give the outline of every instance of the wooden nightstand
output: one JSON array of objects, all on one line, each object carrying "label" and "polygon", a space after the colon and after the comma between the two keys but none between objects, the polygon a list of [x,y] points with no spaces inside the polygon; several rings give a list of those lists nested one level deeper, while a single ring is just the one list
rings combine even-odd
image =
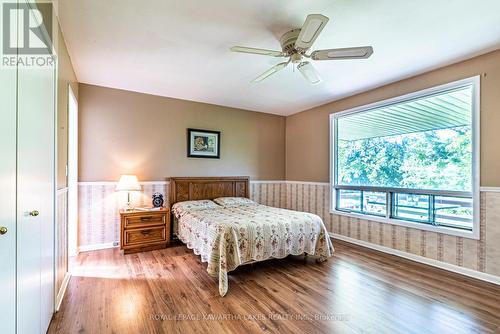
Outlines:
[{"label": "wooden nightstand", "polygon": [[121,220],[120,248],[125,254],[130,253],[165,248],[168,244],[170,240],[170,210],[165,208],[158,211],[143,211],[133,210],[120,212]]}]

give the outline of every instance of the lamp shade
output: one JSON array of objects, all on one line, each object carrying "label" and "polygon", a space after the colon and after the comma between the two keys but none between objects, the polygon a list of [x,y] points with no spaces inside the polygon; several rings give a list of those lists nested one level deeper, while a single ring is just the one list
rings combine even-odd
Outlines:
[{"label": "lamp shade", "polygon": [[140,191],[141,187],[136,176],[134,175],[121,175],[120,179],[116,188],[116,191]]}]

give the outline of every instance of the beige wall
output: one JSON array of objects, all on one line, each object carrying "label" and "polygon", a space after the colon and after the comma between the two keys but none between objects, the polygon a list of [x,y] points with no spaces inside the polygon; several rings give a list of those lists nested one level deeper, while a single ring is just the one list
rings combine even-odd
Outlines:
[{"label": "beige wall", "polygon": [[500,123],[500,50],[414,77],[364,93],[317,107],[291,116],[286,118],[286,180],[329,182],[329,114],[423,89],[480,74],[481,80],[481,186],[500,186],[500,150],[498,146],[500,139],[498,127]]},{"label": "beige wall", "polygon": [[58,27],[57,31],[58,35],[57,52],[58,56],[57,93],[57,190],[67,186],[66,171],[66,166],[68,158],[68,87],[70,84],[76,97],[78,97],[78,84],[62,33]]},{"label": "beige wall", "polygon": [[[83,84],[79,85],[79,181],[116,181],[121,174],[129,173],[136,174],[142,181],[162,180],[170,176],[202,176],[247,175],[254,179],[267,180],[282,180],[285,176],[285,117],[207,104],[150,95]],[[187,128],[195,128],[221,131],[221,159],[187,158]]]}]

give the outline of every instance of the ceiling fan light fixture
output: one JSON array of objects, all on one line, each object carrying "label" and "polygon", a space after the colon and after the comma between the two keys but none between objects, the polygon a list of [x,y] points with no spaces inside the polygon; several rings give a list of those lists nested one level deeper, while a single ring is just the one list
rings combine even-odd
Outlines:
[{"label": "ceiling fan light fixture", "polygon": [[297,68],[305,78],[306,80],[312,84],[317,84],[321,82],[322,81],[318,73],[312,65],[311,63],[307,62],[301,62],[297,67]]}]

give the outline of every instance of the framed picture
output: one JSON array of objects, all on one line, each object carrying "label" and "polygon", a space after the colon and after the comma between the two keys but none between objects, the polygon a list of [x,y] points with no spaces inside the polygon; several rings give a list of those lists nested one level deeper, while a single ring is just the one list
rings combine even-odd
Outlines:
[{"label": "framed picture", "polygon": [[216,131],[193,129],[188,129],[188,153],[187,151],[188,157],[205,158],[220,158],[220,132]]}]

